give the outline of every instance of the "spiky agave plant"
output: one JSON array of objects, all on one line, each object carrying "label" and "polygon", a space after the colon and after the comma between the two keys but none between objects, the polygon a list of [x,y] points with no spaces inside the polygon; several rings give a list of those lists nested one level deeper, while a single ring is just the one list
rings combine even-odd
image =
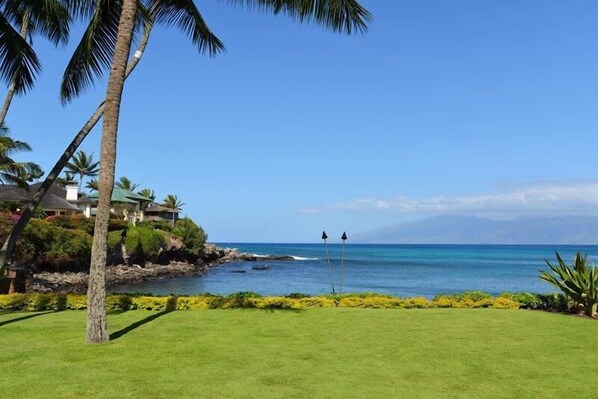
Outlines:
[{"label": "spiky agave plant", "polygon": [[596,313],[598,302],[598,268],[594,266],[590,266],[587,255],[582,257],[578,251],[574,258],[573,264],[570,266],[565,263],[557,251],[556,253],[557,264],[553,265],[547,260],[545,260],[548,265],[554,274],[541,270],[540,278],[556,287],[560,290],[576,304],[583,306],[585,314],[593,318]]}]

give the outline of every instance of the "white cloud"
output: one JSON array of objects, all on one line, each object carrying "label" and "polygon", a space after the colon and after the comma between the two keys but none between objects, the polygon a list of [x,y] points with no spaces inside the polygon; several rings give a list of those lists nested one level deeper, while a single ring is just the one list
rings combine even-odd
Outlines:
[{"label": "white cloud", "polygon": [[311,215],[331,212],[370,213],[378,213],[382,212],[408,215],[431,214],[473,214],[481,216],[500,218],[510,218],[518,216],[535,215],[598,215],[598,182],[567,182],[565,183],[548,183],[529,185],[489,194],[453,196],[441,196],[419,199],[411,198],[404,196],[396,196],[392,198],[365,198],[339,202],[321,206],[309,207],[298,209],[300,213]]}]

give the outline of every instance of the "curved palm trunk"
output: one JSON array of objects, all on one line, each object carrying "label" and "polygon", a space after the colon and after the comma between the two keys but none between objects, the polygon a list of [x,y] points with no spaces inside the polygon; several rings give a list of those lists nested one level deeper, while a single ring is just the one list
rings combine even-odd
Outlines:
[{"label": "curved palm trunk", "polygon": [[[0,111],[0,126],[4,124],[7,113],[10,106],[14,97],[16,90],[16,85],[13,78],[9,86],[8,92],[2,107]],[[29,14],[26,10],[23,16],[21,31],[20,32],[22,38],[26,39],[29,28]]]},{"label": "curved palm trunk", "polygon": [[114,180],[117,145],[117,136],[120,108],[127,64],[134,28],[137,9],[137,0],[124,0],[119,24],[117,40],[107,87],[100,154],[100,169],[98,182],[99,194],[90,267],[88,293],[87,341],[91,343],[101,343],[109,340],[107,327],[105,301],[106,291],[105,271],[107,252],[107,237]]},{"label": "curved palm trunk", "polygon": [[[0,276],[3,269],[11,258],[16,246],[17,240],[52,185],[56,181],[63,169],[76,152],[78,148],[103,115],[105,110],[105,102],[102,102],[95,111],[65,150],[36,192],[31,201],[22,213],[21,218],[13,227],[10,234],[5,241],[0,251]],[[147,25],[140,41],[135,55],[127,67],[125,79],[131,74],[140,60],[148,42],[152,27],[151,25]]]}]

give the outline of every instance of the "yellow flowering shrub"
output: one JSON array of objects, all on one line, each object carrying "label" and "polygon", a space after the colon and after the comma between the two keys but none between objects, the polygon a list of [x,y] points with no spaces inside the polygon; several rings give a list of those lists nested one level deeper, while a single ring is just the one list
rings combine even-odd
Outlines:
[{"label": "yellow flowering shrub", "polygon": [[210,309],[211,302],[209,297],[199,296],[192,296],[190,297],[179,297],[177,301],[177,310],[199,310]]},{"label": "yellow flowering shrub", "polygon": [[168,297],[138,296],[140,297],[132,297],[131,309],[148,310],[166,310],[166,308]]},{"label": "yellow flowering shrub", "polygon": [[303,308],[308,308],[329,307],[335,307],[336,305],[334,300],[323,296],[314,296],[316,297],[299,298],[299,302]]},{"label": "yellow flowering shrub", "polygon": [[413,298],[407,298],[402,300],[400,304],[400,307],[408,309],[411,308],[429,308],[434,307],[433,302],[428,300],[428,299],[421,297],[415,297]]},{"label": "yellow flowering shrub", "polygon": [[[248,292],[230,295],[226,297],[206,294],[193,296],[154,296],[119,294],[108,295],[106,299],[106,309],[121,310],[137,309],[142,310],[193,310],[247,308],[270,309],[299,309],[329,307],[366,308],[392,309],[399,308],[476,308],[517,309],[523,306],[511,296],[504,295],[493,298],[485,295],[440,295],[431,300],[422,297],[406,298],[393,297],[388,295],[362,294],[327,295],[310,297],[297,295],[284,297],[280,296],[264,297]],[[87,299],[86,295],[70,294],[51,294],[32,293],[22,294],[0,295],[0,310],[30,310],[34,311],[61,310],[79,310],[87,308]]]},{"label": "yellow flowering shrub", "polygon": [[519,309],[520,307],[520,303],[512,299],[505,297],[498,297],[494,299],[492,304],[492,308],[497,309]]},{"label": "yellow flowering shrub", "polygon": [[9,295],[0,295],[0,310],[19,310],[26,309],[28,305],[29,295],[27,294],[13,294]]},{"label": "yellow flowering shrub", "polygon": [[72,310],[79,310],[86,309],[87,305],[87,297],[86,295],[74,294],[68,294],[67,297],[67,309]]},{"label": "yellow flowering shrub", "polygon": [[355,308],[364,306],[363,305],[363,298],[351,296],[347,296],[340,299],[339,303],[338,301],[338,306],[343,307],[350,307]]}]

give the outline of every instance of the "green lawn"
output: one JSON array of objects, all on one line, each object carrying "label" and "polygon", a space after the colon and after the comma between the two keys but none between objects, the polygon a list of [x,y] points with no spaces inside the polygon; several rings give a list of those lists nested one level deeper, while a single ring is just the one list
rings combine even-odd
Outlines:
[{"label": "green lawn", "polygon": [[0,397],[95,398],[270,398],[345,398],[349,397],[388,398],[598,398],[596,379],[598,372],[598,322],[584,318],[539,312],[480,309],[435,309],[389,310],[334,308],[297,311],[225,310],[161,312],[133,311],[110,314],[109,330],[119,336],[106,345],[96,346],[84,344],[85,311],[69,311],[54,313],[0,313]]}]

